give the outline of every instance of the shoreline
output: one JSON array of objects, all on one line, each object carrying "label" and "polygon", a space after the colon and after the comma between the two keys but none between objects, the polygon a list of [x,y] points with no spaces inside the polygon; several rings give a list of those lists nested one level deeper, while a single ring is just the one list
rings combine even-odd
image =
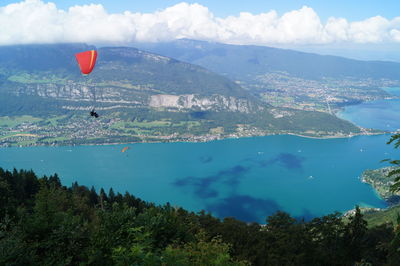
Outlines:
[{"label": "shoreline", "polygon": [[256,137],[279,136],[294,136],[311,139],[318,139],[322,140],[327,139],[340,139],[351,138],[359,136],[393,135],[399,132],[363,132],[350,134],[346,135],[342,134],[331,135],[317,136],[308,135],[297,133],[286,132],[284,133],[271,133],[263,134],[235,135],[228,135],[224,136],[218,135],[207,135],[191,136],[179,138],[168,138],[157,140],[148,140],[128,142],[114,142],[106,143],[108,142],[98,143],[82,143],[76,144],[72,143],[68,144],[46,144],[24,145],[19,144],[9,145],[0,146],[0,148],[10,148],[37,147],[52,147],[85,146],[95,146],[118,145],[127,145],[143,143],[174,143],[183,142],[196,143],[207,142],[230,139],[235,139]]},{"label": "shoreline", "polygon": [[[306,132],[300,133],[286,132],[288,131],[274,133],[261,130],[254,128],[251,129],[246,132],[241,132],[224,135],[201,135],[175,136],[176,132],[168,136],[134,136],[142,139],[139,141],[117,142],[103,142],[99,141],[99,143],[76,143],[72,140],[68,143],[32,143],[28,144],[12,143],[14,144],[6,143],[0,145],[0,148],[9,147],[27,147],[50,146],[80,146],[115,145],[127,145],[141,143],[164,143],[187,142],[195,143],[202,142],[209,142],[219,140],[243,138],[278,135],[289,135],[312,139],[336,139],[351,138],[357,136],[382,135],[389,134],[391,135],[400,133],[400,131],[393,132],[362,127],[353,123],[352,121],[342,118],[338,114],[346,107],[340,107],[330,114],[340,119],[350,122],[359,128],[360,132],[347,134],[328,132],[334,134],[330,135],[319,135],[308,129]],[[34,137],[39,138],[41,137],[37,135],[24,132],[22,133],[18,133],[11,137],[17,136]],[[400,99],[400,96],[396,95],[392,95],[391,97],[384,98],[385,100],[396,99]],[[374,101],[375,100],[365,101],[366,102]],[[396,89],[400,87],[392,87]]]},{"label": "shoreline", "polygon": [[289,135],[301,137],[305,138],[318,139],[337,139],[350,138],[358,136],[367,136],[384,135],[389,134],[391,135],[396,133],[390,132],[376,132],[372,133],[372,132],[370,133],[359,133],[351,134],[350,136],[338,135],[331,135],[318,137],[314,136],[309,136],[298,134],[293,133],[281,134],[284,135]]},{"label": "shoreline", "polygon": [[394,181],[395,177],[388,177],[389,172],[397,168],[394,166],[386,166],[376,169],[370,170],[368,169],[363,172],[360,179],[361,182],[368,185],[372,187],[377,196],[387,203],[388,207],[383,209],[387,209],[391,207],[396,206],[400,204],[400,192],[391,192],[390,189]]}]

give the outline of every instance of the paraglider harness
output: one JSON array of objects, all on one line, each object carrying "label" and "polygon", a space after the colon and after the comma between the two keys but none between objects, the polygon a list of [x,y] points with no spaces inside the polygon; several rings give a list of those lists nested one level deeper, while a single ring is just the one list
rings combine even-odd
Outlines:
[{"label": "paraglider harness", "polygon": [[100,117],[99,116],[95,110],[93,108],[90,112],[90,115],[95,117],[96,118]]}]

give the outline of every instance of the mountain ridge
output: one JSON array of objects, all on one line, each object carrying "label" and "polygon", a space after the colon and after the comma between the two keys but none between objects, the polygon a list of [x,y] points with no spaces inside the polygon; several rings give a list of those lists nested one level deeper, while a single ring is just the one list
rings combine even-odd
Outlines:
[{"label": "mountain ridge", "polygon": [[[315,136],[343,136],[360,133],[360,129],[348,122],[325,113],[273,107],[226,77],[214,73],[202,67],[163,56],[128,47],[103,47],[98,49],[98,61],[94,70],[88,77],[82,77],[74,57],[75,52],[93,47],[85,44],[59,45],[26,45],[0,48],[0,115],[0,124],[8,125],[12,114],[19,123],[12,123],[14,127],[2,127],[3,131],[0,136],[0,145],[76,144],[181,140],[202,141],[221,138],[286,133]],[[87,118],[87,112],[94,107],[100,112],[100,119],[94,121]],[[25,117],[32,117],[33,123]]]},{"label": "mountain ridge", "polygon": [[[381,61],[364,61],[335,56],[313,54],[291,50],[260,46],[235,45],[183,39],[164,43],[137,43],[133,44],[141,49],[165,55],[173,58],[202,66],[231,79],[256,97],[267,103],[276,107],[284,107],[305,110],[317,111],[333,113],[339,111],[343,106],[366,101],[382,99],[393,97],[381,88],[386,87],[400,87],[400,63]],[[329,101],[330,108],[326,108]]]},{"label": "mountain ridge", "polygon": [[[335,69],[321,69],[321,64],[316,68],[306,60],[299,60],[308,57],[313,60],[326,59],[332,60],[329,64],[336,60],[340,63],[344,63],[348,65],[352,65],[355,63],[364,64],[364,68],[368,70],[372,67],[376,67],[367,64],[379,64],[379,67],[384,66],[389,66],[393,69],[395,66],[400,67],[400,63],[388,61],[374,60],[367,61],[352,59],[340,56],[328,55],[323,55],[298,51],[291,49],[284,49],[265,46],[224,44],[223,43],[202,41],[187,39],[180,39],[172,42],[154,43],[134,43],[135,47],[162,54],[170,57],[204,66],[200,59],[212,55],[218,56],[222,57],[233,51],[243,53],[248,53],[248,55],[254,55],[255,58],[248,59],[248,62],[258,66],[261,62],[257,56],[269,56],[269,59],[277,59],[272,56],[279,56],[280,61],[274,61],[272,65],[265,65],[270,67],[275,71],[286,71],[279,66],[288,66],[292,67],[300,65],[303,70],[308,67],[311,68],[313,73],[307,73],[305,77],[311,77],[315,78],[315,72],[318,78],[324,70],[334,71]],[[395,74],[397,78],[400,73],[399,68],[388,76],[380,71],[378,72],[385,75],[382,77],[394,77],[393,74]],[[295,59],[286,61],[282,60],[282,55],[287,52],[289,55],[284,57],[290,57]],[[218,73],[221,71],[216,71],[217,67],[210,64],[208,68]],[[301,73],[298,70],[294,71],[290,69],[289,74]],[[370,78],[372,71],[364,74]],[[351,67],[347,67],[345,69],[351,69]],[[294,60],[295,64],[291,64]],[[230,65],[234,67],[238,65]],[[329,72],[325,75],[329,76]]]}]

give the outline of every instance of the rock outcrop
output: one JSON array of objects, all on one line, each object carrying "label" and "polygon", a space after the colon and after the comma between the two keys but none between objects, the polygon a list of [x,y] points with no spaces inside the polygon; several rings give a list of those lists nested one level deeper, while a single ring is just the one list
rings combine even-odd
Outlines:
[{"label": "rock outcrop", "polygon": [[195,109],[204,111],[206,110],[225,111],[229,111],[247,113],[251,113],[264,108],[255,104],[245,99],[238,99],[234,97],[230,97],[219,95],[214,95],[207,97],[193,94],[181,95],[176,95],[158,94],[151,96],[149,104],[150,107],[158,108],[162,107],[166,108],[189,109]]}]

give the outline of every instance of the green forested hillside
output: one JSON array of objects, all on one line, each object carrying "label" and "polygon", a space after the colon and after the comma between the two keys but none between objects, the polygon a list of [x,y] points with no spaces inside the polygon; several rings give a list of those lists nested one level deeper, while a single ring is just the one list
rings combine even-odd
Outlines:
[{"label": "green forested hillside", "polygon": [[[312,136],[344,136],[360,133],[360,129],[354,125],[327,113],[287,108],[272,107],[227,78],[195,65],[128,47],[103,47],[98,49],[98,61],[92,73],[85,78],[81,75],[74,56],[76,52],[94,48],[84,44],[55,44],[53,45],[24,45],[0,47],[0,146],[20,145],[76,144],[130,142],[145,141],[169,141],[184,140],[201,141],[221,138],[284,133],[300,134]],[[95,107],[101,117],[97,120],[90,117],[88,111]],[[33,118],[27,121],[21,118],[29,116]],[[10,120],[14,121],[10,128]]]},{"label": "green forested hillside", "polygon": [[[201,66],[232,79],[250,92],[271,105],[306,110],[315,110],[327,112],[338,109],[344,106],[371,100],[392,97],[381,88],[386,87],[396,87],[400,85],[400,63],[376,61],[361,61],[341,57],[315,54],[263,46],[226,44],[185,39],[162,43],[134,43],[136,47],[149,51]],[[329,101],[330,107],[326,106]]]},{"label": "green forested hillside", "polygon": [[338,213],[312,219],[311,221],[297,221],[284,212],[278,212],[274,215],[266,218],[266,226],[255,223],[247,224],[230,217],[220,220],[207,213],[201,212],[196,214],[168,204],[160,206],[145,202],[127,193],[123,194],[115,193],[112,189],[107,193],[101,188],[99,193],[93,188],[89,189],[76,183],[69,187],[62,186],[57,174],[39,178],[31,171],[15,170],[11,172],[0,169],[0,265],[199,265],[361,265],[400,265],[400,231],[394,229],[392,224],[369,228],[358,208],[355,215],[345,225]]},{"label": "green forested hillside", "polygon": [[[96,87],[99,101],[107,99],[122,100],[120,99],[130,100],[134,99],[142,103],[143,97],[158,93],[169,94],[192,94],[211,95],[216,94],[240,98],[246,98],[250,95],[238,85],[226,78],[201,67],[182,62],[166,57],[141,51],[135,48],[125,47],[106,47],[98,48],[98,60],[92,73],[86,78],[82,77],[75,59],[75,53],[95,48],[85,44],[56,44],[52,45],[28,45],[6,46],[0,47],[0,92],[7,92],[17,94],[39,95],[43,97],[68,100],[74,99],[82,101],[92,96],[81,94],[73,95],[67,88],[72,87],[78,90],[83,86]],[[120,95],[111,95],[110,87]]]}]

